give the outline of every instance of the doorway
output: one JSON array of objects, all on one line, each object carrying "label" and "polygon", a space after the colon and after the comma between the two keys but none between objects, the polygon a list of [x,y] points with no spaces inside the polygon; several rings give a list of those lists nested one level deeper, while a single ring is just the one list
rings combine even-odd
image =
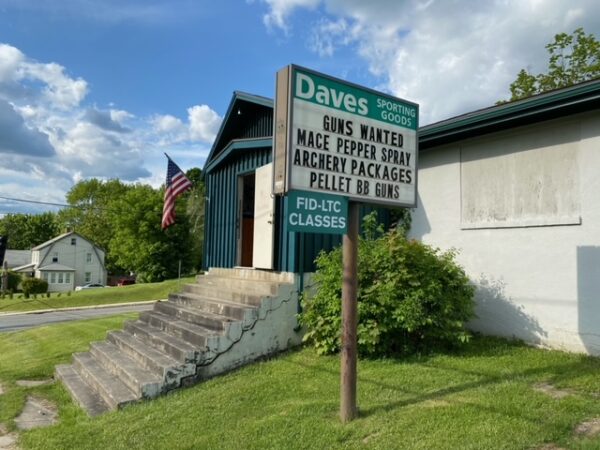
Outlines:
[{"label": "doorway", "polygon": [[239,266],[246,267],[252,267],[253,257],[254,218],[255,196],[255,172],[249,174],[240,176],[238,179],[238,248],[237,262]]}]

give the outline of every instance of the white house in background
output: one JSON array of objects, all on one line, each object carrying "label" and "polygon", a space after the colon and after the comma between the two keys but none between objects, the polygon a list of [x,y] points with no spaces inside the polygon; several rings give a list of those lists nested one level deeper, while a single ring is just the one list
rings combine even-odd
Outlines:
[{"label": "white house in background", "polygon": [[539,345],[600,355],[600,79],[567,88],[477,111],[423,127],[419,131],[419,201],[413,216],[411,236],[438,247],[459,250],[458,258],[477,288],[477,319],[470,324],[473,328],[488,334],[514,336]]},{"label": "white house in background", "polygon": [[49,292],[60,292],[73,290],[77,286],[92,283],[106,284],[107,272],[104,263],[105,255],[104,251],[82,236],[74,232],[68,232],[35,247],[31,251],[31,262],[13,269],[16,272],[24,273],[30,276],[46,280]]}]

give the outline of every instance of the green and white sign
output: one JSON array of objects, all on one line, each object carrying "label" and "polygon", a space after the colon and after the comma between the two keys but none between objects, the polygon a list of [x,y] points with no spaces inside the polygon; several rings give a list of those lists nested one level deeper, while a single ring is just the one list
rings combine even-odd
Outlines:
[{"label": "green and white sign", "polygon": [[288,196],[288,212],[286,217],[289,231],[298,232],[336,234],[345,234],[347,229],[348,199],[345,197],[314,192],[298,191],[291,191]]},{"label": "green and white sign", "polygon": [[[295,190],[323,192],[346,197],[353,201],[411,207],[416,206],[418,105],[295,66],[289,66],[278,73],[276,108],[274,193],[283,193]],[[286,93],[286,99],[280,99]]]}]

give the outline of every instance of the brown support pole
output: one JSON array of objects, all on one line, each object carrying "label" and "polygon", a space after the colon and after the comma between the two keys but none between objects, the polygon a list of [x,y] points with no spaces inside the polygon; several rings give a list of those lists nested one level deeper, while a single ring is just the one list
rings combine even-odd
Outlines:
[{"label": "brown support pole", "polygon": [[342,336],[341,359],[341,384],[340,417],[343,424],[356,418],[358,414],[356,398],[357,384],[357,296],[358,279],[357,274],[358,250],[359,204],[355,202],[350,202],[349,206],[347,234],[343,236],[343,273],[342,296]]}]

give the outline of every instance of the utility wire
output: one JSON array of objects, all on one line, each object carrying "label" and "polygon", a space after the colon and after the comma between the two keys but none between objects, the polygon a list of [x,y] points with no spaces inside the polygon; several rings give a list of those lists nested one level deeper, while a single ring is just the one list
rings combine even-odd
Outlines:
[{"label": "utility wire", "polygon": [[54,206],[65,207],[73,207],[73,205],[64,204],[49,202],[37,201],[33,200],[29,200],[17,198],[2,196],[0,196],[0,199],[8,200],[10,201],[21,202],[38,204]]}]

